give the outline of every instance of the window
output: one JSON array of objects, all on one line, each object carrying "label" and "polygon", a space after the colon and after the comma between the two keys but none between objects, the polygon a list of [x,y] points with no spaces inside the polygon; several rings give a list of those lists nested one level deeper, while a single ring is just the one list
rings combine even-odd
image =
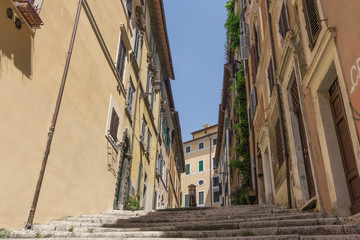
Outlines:
[{"label": "window", "polygon": [[279,169],[281,167],[284,161],[284,155],[283,150],[282,137],[280,123],[280,121],[278,120],[275,127],[275,132],[276,142],[277,156],[279,165]]},{"label": "window", "polygon": [[280,35],[281,35],[284,40],[286,35],[286,34],[289,30],[289,26],[287,18],[286,11],[285,3],[282,4],[282,6],[279,21],[279,29]]},{"label": "window", "polygon": [[111,95],[110,97],[110,102],[109,106],[107,122],[105,134],[106,138],[112,143],[114,147],[118,148],[119,136],[120,116],[119,109],[113,97]]},{"label": "window", "polygon": [[117,136],[119,124],[119,117],[114,108],[113,107],[112,112],[111,121],[109,134],[115,142],[118,141],[118,136]]},{"label": "window", "polygon": [[146,134],[145,130],[146,132],[147,123],[145,119],[143,117],[142,125],[142,129],[140,139],[143,144],[144,144],[145,138],[145,132]]},{"label": "window", "polygon": [[198,194],[198,205],[204,205],[204,191],[199,191]]},{"label": "window", "polygon": [[151,140],[152,136],[150,132],[150,129],[148,132],[147,145],[147,149],[145,150],[149,153],[150,153],[151,145]]},{"label": "window", "polygon": [[306,23],[306,28],[308,33],[309,43],[309,48],[312,49],[315,45],[317,39],[319,35],[321,29],[321,25],[318,11],[316,3],[316,0],[302,0],[304,12],[304,15]]},{"label": "window", "polygon": [[219,203],[220,201],[220,177],[218,176],[214,176],[213,179],[213,189],[212,187],[213,194],[212,192],[213,196],[213,203]]},{"label": "window", "polygon": [[191,146],[186,146],[185,151],[186,153],[190,153],[191,151]]},{"label": "window", "polygon": [[200,187],[204,185],[205,181],[204,183],[204,179],[203,181],[202,179],[198,181],[198,186],[200,186]]},{"label": "window", "polygon": [[269,89],[270,97],[271,97],[274,86],[274,80],[273,67],[272,60],[270,57],[270,59],[267,72],[268,74]]},{"label": "window", "polygon": [[204,166],[204,161],[202,160],[201,159],[198,163],[198,168],[199,170],[197,171],[201,172],[205,169],[202,168],[204,168],[203,164]]},{"label": "window", "polygon": [[138,28],[136,28],[135,38],[134,51],[135,58],[136,60],[138,59],[139,45],[139,40],[140,38]]},{"label": "window", "polygon": [[212,163],[213,169],[217,169],[219,167],[218,164],[218,163],[215,159],[215,157],[212,158]]},{"label": "window", "polygon": [[127,97],[126,106],[128,109],[131,114],[132,112],[133,101],[134,89],[131,83],[131,77],[130,80],[128,92]]},{"label": "window", "polygon": [[140,162],[139,165],[138,179],[137,188],[137,194],[140,194],[141,188],[142,175],[143,167],[142,162]]},{"label": "window", "polygon": [[131,0],[126,0],[126,6],[128,15],[131,20],[132,11],[133,3],[133,1]]},{"label": "window", "polygon": [[152,89],[151,96],[151,102],[150,109],[153,110],[155,96],[155,92],[153,87]]},{"label": "window", "polygon": [[186,164],[185,169],[186,170],[185,175],[189,175],[190,173],[190,164]]},{"label": "window", "polygon": [[180,192],[180,206],[182,206],[182,200],[183,202],[182,197],[182,192]]},{"label": "window", "polygon": [[204,142],[200,142],[198,145],[198,148],[199,150],[204,148]]},{"label": "window", "polygon": [[212,139],[212,145],[215,146],[216,146],[217,142],[217,138],[213,138],[215,139]]},{"label": "window", "polygon": [[125,67],[126,51],[125,45],[122,39],[120,39],[120,43],[118,52],[117,61],[116,67],[118,71],[121,78],[123,78],[124,71]]},{"label": "window", "polygon": [[185,207],[189,207],[189,194],[185,194],[184,197]]},{"label": "window", "polygon": [[149,68],[148,67],[147,76],[146,91],[146,93],[149,93],[150,87],[151,73]]}]

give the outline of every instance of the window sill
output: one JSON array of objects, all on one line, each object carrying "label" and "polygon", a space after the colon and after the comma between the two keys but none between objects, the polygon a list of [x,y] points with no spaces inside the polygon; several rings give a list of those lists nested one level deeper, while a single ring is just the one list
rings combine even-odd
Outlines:
[{"label": "window sill", "polygon": [[105,137],[112,146],[116,152],[117,154],[120,149],[120,147],[114,140],[110,135],[105,135]]}]

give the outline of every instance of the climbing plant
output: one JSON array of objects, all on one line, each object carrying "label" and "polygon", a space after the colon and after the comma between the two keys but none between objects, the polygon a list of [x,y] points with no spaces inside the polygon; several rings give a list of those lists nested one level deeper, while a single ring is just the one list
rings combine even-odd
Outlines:
[{"label": "climbing plant", "polygon": [[235,110],[239,117],[239,122],[235,124],[233,128],[239,133],[235,136],[239,139],[239,143],[234,149],[240,158],[230,160],[230,167],[237,169],[239,174],[241,178],[242,187],[236,189],[232,194],[232,198],[233,204],[249,204],[249,191],[251,175],[251,165],[248,146],[249,146],[249,141],[248,120],[247,109],[246,86],[246,82],[244,71],[244,67],[241,63],[239,70],[236,74],[236,80],[234,85],[232,89],[235,94],[233,106]]},{"label": "climbing plant", "polygon": [[226,10],[227,8],[227,18],[225,22],[224,26],[226,30],[226,34],[227,38],[230,42],[230,46],[233,51],[240,45],[240,21],[239,23],[240,18],[240,14],[237,14],[234,12],[235,8],[235,2],[234,0],[229,0],[225,5]]}]

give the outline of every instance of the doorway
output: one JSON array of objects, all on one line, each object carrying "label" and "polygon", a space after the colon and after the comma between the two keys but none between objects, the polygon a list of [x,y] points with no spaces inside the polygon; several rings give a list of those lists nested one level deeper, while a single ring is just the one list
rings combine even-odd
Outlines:
[{"label": "doorway", "polygon": [[351,213],[354,214],[360,212],[360,187],[359,176],[356,162],[353,150],[346,116],[344,106],[341,95],[338,79],[336,79],[332,85],[329,90],[330,98],[330,102],[334,123],[339,146],[347,184],[351,202]]}]

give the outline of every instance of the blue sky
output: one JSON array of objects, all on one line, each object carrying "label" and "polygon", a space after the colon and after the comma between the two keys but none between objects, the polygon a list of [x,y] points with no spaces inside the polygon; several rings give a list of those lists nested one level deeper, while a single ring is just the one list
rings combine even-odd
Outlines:
[{"label": "blue sky", "polygon": [[218,118],[218,107],[220,103],[223,71],[223,65],[225,61],[225,30],[223,26],[226,18],[225,0],[164,0],[167,27],[171,50],[176,81],[172,81],[172,87],[176,109],[179,113],[183,140],[184,142],[192,139],[191,132],[201,129],[204,124],[208,123],[212,125],[217,124]]}]

